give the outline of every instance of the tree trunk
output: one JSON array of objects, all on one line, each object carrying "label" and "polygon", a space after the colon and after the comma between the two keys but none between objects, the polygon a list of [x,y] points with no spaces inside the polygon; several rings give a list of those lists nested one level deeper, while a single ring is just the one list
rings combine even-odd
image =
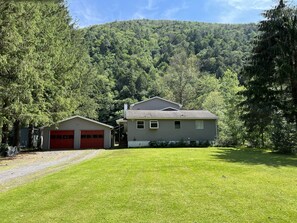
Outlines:
[{"label": "tree trunk", "polygon": [[33,148],[33,140],[34,128],[32,124],[29,125],[28,134],[28,145],[27,143],[28,148]]},{"label": "tree trunk", "polygon": [[8,132],[9,127],[8,124],[3,124],[2,129],[2,141],[0,141],[4,144],[8,144],[8,140],[9,130]]},{"label": "tree trunk", "polygon": [[19,147],[20,145],[20,121],[16,120],[13,125],[14,136],[13,139],[13,146]]},{"label": "tree trunk", "polygon": [[261,134],[260,132],[261,138],[261,143],[260,147],[263,148],[265,147],[264,138],[264,129],[261,129]]}]

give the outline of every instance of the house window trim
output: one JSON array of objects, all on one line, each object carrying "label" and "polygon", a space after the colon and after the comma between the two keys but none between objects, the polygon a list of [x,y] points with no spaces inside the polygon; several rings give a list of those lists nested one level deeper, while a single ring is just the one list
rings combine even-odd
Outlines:
[{"label": "house window trim", "polygon": [[[175,120],[174,123],[174,128],[177,129],[181,129],[181,121],[179,120]],[[179,122],[179,128],[177,128],[177,124],[175,123]]]},{"label": "house window trim", "polygon": [[[195,120],[195,129],[198,130],[204,130],[205,128],[204,124],[204,120]],[[196,123],[201,122],[202,123],[201,126],[197,126],[199,125]]]},{"label": "house window trim", "polygon": [[[136,129],[143,130],[145,129],[145,121],[143,120],[137,120],[136,123]],[[143,128],[139,128],[138,126],[138,122],[143,122]]]},{"label": "house window trim", "polygon": [[[150,129],[159,129],[159,121],[157,120],[150,120],[149,125]],[[157,123],[157,127],[151,127],[152,122],[156,122]]]}]

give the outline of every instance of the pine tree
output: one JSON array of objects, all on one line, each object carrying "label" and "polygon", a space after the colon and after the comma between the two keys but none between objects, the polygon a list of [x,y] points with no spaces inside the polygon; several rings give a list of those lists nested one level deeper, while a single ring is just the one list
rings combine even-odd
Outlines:
[{"label": "pine tree", "polygon": [[[0,6],[0,34],[1,38],[0,53],[0,71],[1,77],[0,86],[1,90],[0,97],[1,108],[0,108],[2,128],[2,142],[7,142],[7,137],[8,125],[14,124],[14,129],[18,131],[20,123],[28,118],[32,101],[30,89],[30,83],[36,75],[32,66],[34,54],[34,44],[35,38],[34,34],[36,26],[27,22],[33,20],[36,13],[33,3],[17,3],[13,1],[3,1]],[[16,134],[14,145],[18,145],[18,134]]]},{"label": "pine tree", "polygon": [[[92,86],[86,87],[88,75],[92,75],[90,71],[90,63],[86,48],[83,43],[83,33],[75,28],[66,6],[63,0],[59,0],[42,3],[38,2],[14,1],[5,1],[0,4],[0,34],[1,38],[0,51],[0,72],[1,76],[0,85],[0,113],[2,128],[2,142],[7,143],[7,132],[13,123],[15,134],[14,146],[19,144],[18,132],[21,125],[28,125],[32,126],[49,124],[73,114],[82,112],[78,107],[84,107],[85,102],[89,96]],[[96,109],[95,106],[85,106],[84,114],[94,114]]]},{"label": "pine tree", "polygon": [[297,63],[297,36],[296,9],[293,7],[289,7],[281,0],[276,7],[263,13],[265,20],[261,21],[259,25],[260,34],[255,41],[253,50],[249,62],[244,68],[242,74],[245,81],[246,91],[243,93],[247,100],[242,103],[244,113],[242,117],[250,135],[261,135],[261,146],[264,146],[264,136],[275,115],[280,115],[286,118],[288,122],[295,123],[297,129],[297,71],[296,67]]}]

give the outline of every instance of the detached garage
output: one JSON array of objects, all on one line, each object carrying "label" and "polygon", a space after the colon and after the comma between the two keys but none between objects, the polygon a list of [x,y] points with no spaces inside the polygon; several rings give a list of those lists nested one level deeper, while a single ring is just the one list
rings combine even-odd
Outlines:
[{"label": "detached garage", "polygon": [[93,120],[80,116],[74,116],[67,119],[61,121],[51,126],[41,128],[42,144],[42,148],[45,150],[53,149],[51,150],[60,149],[70,149],[103,148],[110,148],[112,145],[112,140],[111,131],[113,128],[112,126]]}]

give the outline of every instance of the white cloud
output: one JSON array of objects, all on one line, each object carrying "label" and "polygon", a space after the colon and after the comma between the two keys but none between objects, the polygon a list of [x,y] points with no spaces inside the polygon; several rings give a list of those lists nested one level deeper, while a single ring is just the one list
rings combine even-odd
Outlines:
[{"label": "white cloud", "polygon": [[132,19],[142,19],[147,18],[155,14],[158,9],[158,7],[156,5],[156,0],[147,0],[147,3],[144,5],[139,6],[135,12],[132,16]]},{"label": "white cloud", "polygon": [[163,16],[167,19],[172,19],[176,13],[177,13],[183,9],[179,7],[175,7],[173,8],[167,9],[163,14]]},{"label": "white cloud", "polygon": [[156,1],[154,0],[148,0],[147,5],[143,8],[150,11],[154,10],[157,10],[158,8],[156,5]]},{"label": "white cloud", "polygon": [[[278,3],[278,0],[211,0],[213,5],[214,4],[219,4],[219,5],[222,9],[218,16],[219,20],[219,22],[224,23],[239,23],[245,20],[243,16],[243,15],[247,16],[249,15],[254,17],[254,21],[257,21],[257,19],[260,19],[260,14],[261,12],[270,8]],[[258,12],[259,17],[255,16]]]},{"label": "white cloud", "polygon": [[164,0],[147,0],[146,4],[144,7],[143,5],[139,7],[138,8],[134,14],[133,13],[132,19],[141,19],[148,18],[155,19],[153,18],[164,19],[174,19],[174,16],[181,11],[187,9],[188,7],[186,3],[186,1],[183,1],[181,5],[179,6],[170,7],[160,10],[160,2]]},{"label": "white cloud", "polygon": [[132,19],[142,19],[146,18],[145,14],[141,13],[143,12],[137,11],[139,12],[135,12],[132,17]]},{"label": "white cloud", "polygon": [[75,20],[79,18],[80,18],[78,22],[80,27],[85,27],[94,24],[102,23],[105,22],[106,19],[99,13],[97,9],[88,3],[78,0],[71,0],[68,2],[73,3],[69,5],[72,7],[71,13],[72,12],[73,19]]},{"label": "white cloud", "polygon": [[276,1],[274,0],[217,0],[217,2],[223,3],[228,5],[238,10],[264,10],[269,8],[273,5],[275,5]]},{"label": "white cloud", "polygon": [[162,17],[164,17],[166,19],[174,19],[174,15],[183,10],[187,9],[188,7],[186,3],[187,2],[182,2],[184,3],[180,6],[175,7],[171,8],[169,8],[166,10],[165,11],[162,15]]},{"label": "white cloud", "polygon": [[223,13],[220,17],[219,15],[219,22],[222,23],[232,23],[237,22],[238,18],[238,16],[241,14],[237,11],[231,11],[227,13]]}]

